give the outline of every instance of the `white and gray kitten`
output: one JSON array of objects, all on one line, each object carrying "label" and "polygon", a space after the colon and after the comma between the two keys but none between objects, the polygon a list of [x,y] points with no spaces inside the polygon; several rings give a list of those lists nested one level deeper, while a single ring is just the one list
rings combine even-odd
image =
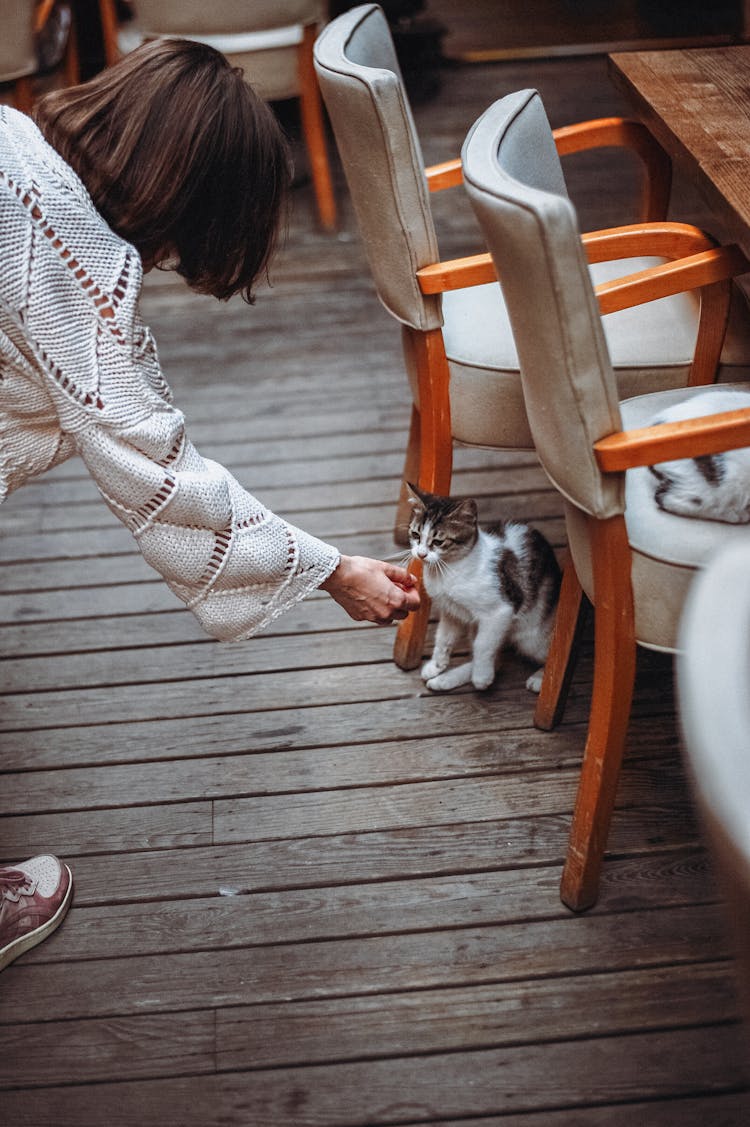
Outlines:
[{"label": "white and gray kitten", "polygon": [[[413,511],[409,529],[412,556],[423,561],[423,583],[439,615],[432,657],[424,665],[420,673],[431,690],[449,690],[471,682],[476,689],[487,689],[495,679],[497,656],[504,645],[511,643],[520,654],[540,664],[546,660],[560,586],[560,570],[553,550],[542,534],[521,523],[510,522],[484,529],[478,526],[476,502],[471,499],[459,500],[432,495],[411,485]],[[471,640],[471,660],[449,669],[451,654],[460,637],[468,633]],[[526,685],[534,693],[540,690],[544,668],[529,676]]]},{"label": "white and gray kitten", "polygon": [[[660,509],[679,515],[735,523],[750,523],[750,447],[720,453],[664,462],[648,467],[656,480],[654,498]],[[738,390],[717,388],[679,402],[663,410],[651,421],[651,425],[680,421],[742,408],[750,407],[750,393]]]}]

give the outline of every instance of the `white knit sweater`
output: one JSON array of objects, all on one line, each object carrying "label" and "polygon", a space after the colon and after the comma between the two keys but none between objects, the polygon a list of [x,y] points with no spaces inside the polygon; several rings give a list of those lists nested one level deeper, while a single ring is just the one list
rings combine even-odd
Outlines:
[{"label": "white knit sweater", "polygon": [[186,436],[183,416],[172,404],[149,329],[141,322],[138,306],[143,267],[135,249],[114,234],[98,213],[79,178],[46,142],[28,116],[0,106],[0,501],[26,481],[78,452],[108,505],[134,535],[143,555],[215,638],[247,638],[322,583],[340,562],[337,549],[284,522],[246,492],[220,464],[202,458]]}]

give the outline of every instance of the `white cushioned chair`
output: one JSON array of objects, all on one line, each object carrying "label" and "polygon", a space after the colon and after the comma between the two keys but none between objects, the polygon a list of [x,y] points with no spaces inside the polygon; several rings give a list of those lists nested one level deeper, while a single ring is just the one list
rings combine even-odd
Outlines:
[{"label": "white cushioned chair", "polygon": [[[14,107],[28,114],[32,110],[34,99],[33,80],[39,69],[36,36],[44,31],[50,21],[55,20],[54,0],[44,0],[36,5],[28,0],[0,0],[0,84],[11,84]],[[72,29],[68,32],[62,66],[65,82],[71,84],[77,82],[79,77],[77,46],[75,35]]]},{"label": "white cushioned chair", "polygon": [[[493,264],[487,254],[441,264],[428,191],[461,184],[460,160],[425,171],[419,141],[386,19],[378,4],[364,4],[329,22],[315,44],[315,63],[377,291],[382,304],[402,326],[403,350],[414,402],[404,475],[432,493],[450,492],[453,442],[507,449],[528,449],[534,445],[525,410],[516,348]],[[628,394],[714,380],[718,354],[694,356],[699,302],[693,295],[680,294],[655,307],[630,308],[610,317],[604,331],[620,393]],[[643,213],[647,219],[663,219],[668,205],[670,174],[668,159],[640,124],[615,118],[566,127],[552,134],[545,120],[538,157],[536,138],[520,156],[537,166],[546,183],[566,198],[565,182],[558,155],[600,145],[629,145],[643,159],[648,174]],[[592,241],[592,276],[597,283],[674,255],[675,239],[668,232],[653,250],[630,251],[628,262],[606,261],[623,256],[617,251],[600,255]],[[430,605],[425,598],[421,613],[409,616],[398,631],[394,658],[402,668],[414,668],[421,659]],[[738,369],[750,377],[750,334],[729,334],[720,378],[734,378]],[[403,483],[396,521],[396,539],[403,543],[410,508]]]},{"label": "white cushioned chair", "polygon": [[692,585],[680,624],[677,666],[678,703],[688,767],[725,907],[734,950],[746,1025],[746,1047],[750,1050],[750,836],[750,596],[750,537],[727,547],[711,560]]},{"label": "white cushioned chair", "polygon": [[[657,322],[664,315],[665,335],[672,331],[663,296],[689,287],[702,311],[697,351],[719,355],[728,312],[732,277],[750,268],[737,247],[713,247],[698,230],[679,223],[636,232],[618,229],[589,244],[581,239],[574,210],[561,185],[548,175],[557,160],[541,101],[535,91],[524,91],[499,100],[477,122],[463,146],[464,183],[500,276],[521,365],[523,391],[532,437],[543,468],[562,496],[570,551],[552,645],[535,717],[538,726],[549,729],[560,717],[570,673],[583,590],[595,609],[594,683],[588,734],[562,885],[562,899],[576,911],[594,903],[613,808],[631,701],[637,644],[674,652],[683,603],[692,579],[721,546],[750,539],[750,527],[676,516],[658,509],[648,465],[750,444],[750,409],[687,423],[651,427],[647,424],[666,404],[710,390],[702,386],[655,391],[621,402],[606,329],[616,310],[650,309]],[[670,228],[679,260],[594,288],[586,256],[598,245],[598,252],[647,253],[651,245],[663,252]]]},{"label": "white cushioned chair", "polygon": [[320,96],[312,60],[313,45],[319,26],[324,22],[324,0],[212,0],[135,0],[135,22],[118,30],[114,0],[99,0],[107,63],[111,65],[123,51],[129,50],[145,39],[167,36],[180,36],[208,43],[226,55],[231,63],[242,68],[247,79],[264,99],[271,101],[299,97],[303,137],[307,151],[320,224],[330,231],[336,226],[336,208]]}]

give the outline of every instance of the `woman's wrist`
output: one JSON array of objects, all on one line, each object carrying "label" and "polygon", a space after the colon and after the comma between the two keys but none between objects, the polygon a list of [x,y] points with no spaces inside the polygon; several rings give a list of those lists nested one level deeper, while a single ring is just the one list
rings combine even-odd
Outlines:
[{"label": "woman's wrist", "polygon": [[339,589],[342,583],[346,581],[346,575],[350,571],[351,563],[351,557],[341,554],[337,565],[327,578],[320,585],[320,589],[324,590],[329,593]]}]

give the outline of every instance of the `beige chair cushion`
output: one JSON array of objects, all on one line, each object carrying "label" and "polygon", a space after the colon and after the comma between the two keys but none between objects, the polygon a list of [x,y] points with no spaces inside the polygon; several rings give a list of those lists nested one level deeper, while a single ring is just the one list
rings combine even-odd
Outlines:
[{"label": "beige chair cushion", "polygon": [[144,39],[167,35],[176,35],[199,40],[222,52],[233,65],[242,69],[246,79],[263,99],[272,101],[299,96],[298,55],[305,24],[322,23],[324,6],[317,0],[268,0],[250,5],[243,0],[218,0],[208,5],[201,0],[148,0],[139,0],[137,7],[137,24],[124,24],[119,37],[120,47],[124,54]]},{"label": "beige chair cushion", "polygon": [[[636,608],[636,637],[640,643],[651,648],[673,651],[677,648],[677,627],[688,590],[695,574],[726,545],[750,542],[750,526],[682,517],[659,510],[654,500],[654,479],[646,466],[626,473],[626,520],[633,560],[632,578]],[[625,429],[632,429],[648,425],[658,412],[671,404],[709,390],[705,388],[677,389],[644,395],[622,402],[621,412]],[[570,546],[577,572],[587,595],[594,597],[585,516],[572,505],[566,505],[566,519]],[[737,385],[750,392],[750,383]]]},{"label": "beige chair cushion", "polygon": [[218,0],[139,0],[135,6],[139,25],[151,35],[181,35],[202,39],[205,35],[236,34],[276,29],[290,25],[323,22],[325,4],[320,0]]},{"label": "beige chair cushion", "polygon": [[27,3],[22,4],[15,0],[0,0],[0,82],[10,82],[21,77],[34,74],[38,68],[33,31],[33,15],[32,6]]}]

